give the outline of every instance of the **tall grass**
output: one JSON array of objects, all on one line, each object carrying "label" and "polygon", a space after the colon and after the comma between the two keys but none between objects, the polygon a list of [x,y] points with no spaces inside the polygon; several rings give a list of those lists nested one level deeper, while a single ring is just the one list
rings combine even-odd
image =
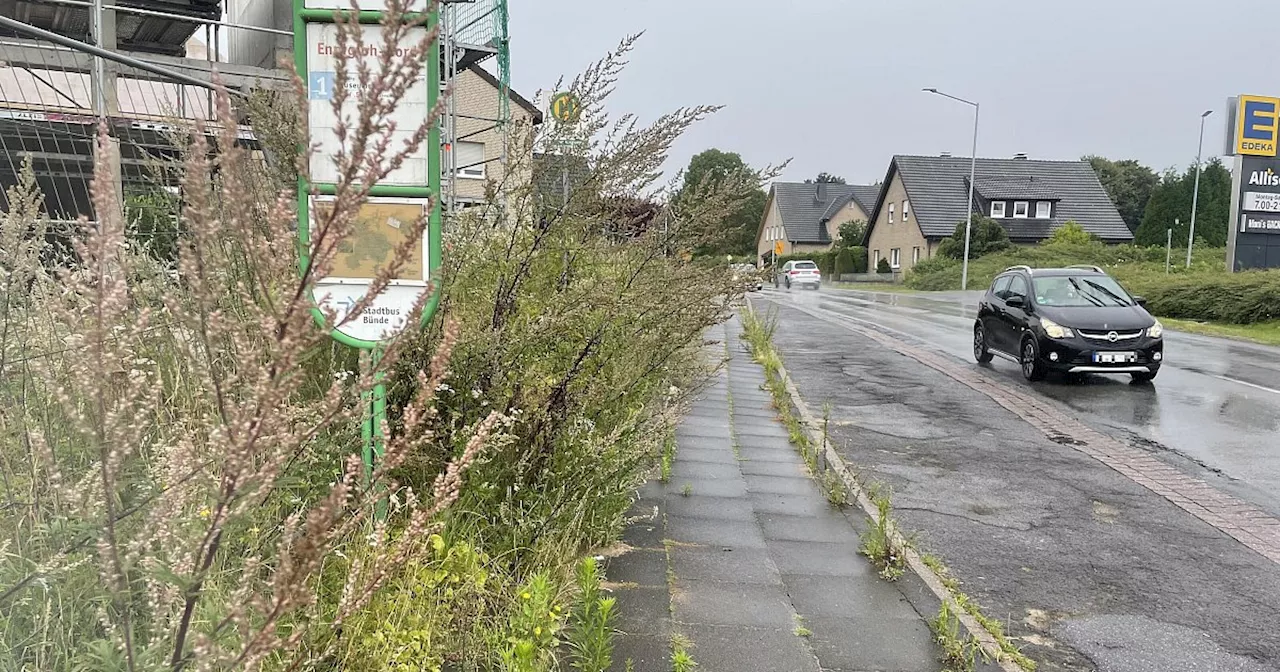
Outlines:
[{"label": "tall grass", "polygon": [[[45,670],[312,669],[554,669],[561,664],[562,633],[584,583],[573,580],[579,557],[616,537],[637,486],[654,466],[685,395],[704,373],[698,358],[704,330],[723,318],[737,291],[723,269],[681,262],[681,254],[718,234],[713,225],[757,184],[721,184],[675,212],[661,206],[670,187],[654,181],[673,141],[715,108],[683,108],[644,127],[605,115],[606,105],[632,40],[568,85],[590,110],[578,127],[513,128],[514,146],[543,151],[575,135],[598,140],[583,157],[591,175],[566,204],[543,202],[530,182],[490,185],[502,198],[450,221],[439,318],[425,328],[389,343],[377,365],[333,345],[309,313],[311,282],[323,275],[372,184],[404,155],[376,141],[389,99],[371,94],[350,137],[336,206],[316,230],[315,267],[297,275],[290,192],[305,161],[256,167],[228,135],[210,146],[197,131],[184,170],[184,209],[173,233],[175,255],[131,248],[109,186],[94,188],[100,221],[77,236],[75,257],[50,255],[41,200],[29,173],[0,220],[3,295],[0,317],[0,668]],[[360,479],[359,400],[378,372],[391,386],[387,452],[369,488]],[[619,195],[650,197],[660,207],[650,226],[632,226],[627,236],[605,235]],[[300,119],[281,112],[277,129],[260,128],[266,145],[290,149]],[[396,89],[420,66],[388,61],[368,84]],[[602,598],[580,626],[598,633],[609,625]],[[584,661],[599,663],[608,652],[584,633]],[[233,135],[236,124],[224,97],[221,128]],[[529,173],[517,164],[528,153],[513,152],[510,180]],[[394,41],[404,26],[391,21],[385,29]],[[373,515],[384,497],[389,515]]]}]

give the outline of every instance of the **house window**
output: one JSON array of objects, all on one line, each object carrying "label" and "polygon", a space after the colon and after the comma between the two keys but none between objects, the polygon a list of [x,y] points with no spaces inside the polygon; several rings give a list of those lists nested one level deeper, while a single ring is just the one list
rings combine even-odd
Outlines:
[{"label": "house window", "polygon": [[991,218],[1002,218],[1006,216],[1006,201],[991,201]]},{"label": "house window", "polygon": [[909,201],[904,199],[902,202],[902,221],[907,222],[910,211]]},{"label": "house window", "polygon": [[877,249],[873,251],[872,265],[871,263],[872,269],[878,266],[878,264],[881,258],[880,251]]},{"label": "house window", "polygon": [[1013,215],[1014,218],[1028,218],[1029,203],[1025,201],[1014,202]]},{"label": "house window", "polygon": [[892,248],[890,258],[890,266],[895,269],[900,268],[900,248]]},{"label": "house window", "polygon": [[1036,213],[1035,217],[1038,219],[1046,219],[1051,218],[1051,201],[1039,201],[1036,205]]},{"label": "house window", "polygon": [[891,224],[894,222],[895,203],[889,203],[888,208],[888,223]]},{"label": "house window", "polygon": [[920,247],[913,247],[912,252],[912,264],[913,266],[918,263],[920,259],[921,249]]},{"label": "house window", "polygon": [[483,143],[473,142],[456,142],[455,147],[456,173],[459,178],[485,179],[485,148]]}]

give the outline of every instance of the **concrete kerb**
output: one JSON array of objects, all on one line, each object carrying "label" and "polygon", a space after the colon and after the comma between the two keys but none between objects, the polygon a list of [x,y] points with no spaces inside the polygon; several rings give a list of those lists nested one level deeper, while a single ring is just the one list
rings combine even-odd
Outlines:
[{"label": "concrete kerb", "polygon": [[[909,545],[893,521],[886,521],[889,535],[893,543],[904,551],[907,566],[937,600],[929,609],[921,609],[919,604],[916,609],[923,614],[937,611],[945,601],[964,629],[982,649],[985,655],[1005,672],[1025,672],[1018,664],[1008,658],[993,635],[989,632],[957,601],[940,576],[924,562],[919,553]],[[879,514],[877,507],[843,459],[819,429],[821,421],[810,411],[783,365],[779,363],[779,371],[791,402],[795,405],[805,429],[811,440],[822,448],[819,454],[825,458],[827,468],[833,470],[841,479],[858,505],[870,520],[875,521]],[[748,309],[755,310],[748,298]]]}]

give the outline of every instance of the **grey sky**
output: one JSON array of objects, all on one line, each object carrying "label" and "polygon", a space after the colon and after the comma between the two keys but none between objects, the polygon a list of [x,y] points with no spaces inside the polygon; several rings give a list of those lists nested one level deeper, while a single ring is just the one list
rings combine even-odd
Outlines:
[{"label": "grey sky", "polygon": [[880,179],[893,153],[969,155],[973,113],[970,107],[919,91],[931,87],[982,103],[979,156],[1003,157],[1026,151],[1032,158],[1074,159],[1089,153],[1140,160],[1157,169],[1193,162],[1201,111],[1214,109],[1206,127],[1205,156],[1221,154],[1225,98],[1240,93],[1280,95],[1280,49],[1266,44],[1280,25],[1280,3],[1270,0],[813,0],[786,3],[751,0],[513,0],[510,7],[513,87],[529,96],[597,60],[626,34],[646,30],[609,106],[616,112],[634,112],[646,121],[680,105],[723,104],[728,107],[681,139],[667,169],[683,167],[692,154],[710,147],[739,152],[753,166],[794,158],[783,179],[800,180],[826,170],[862,184]]}]

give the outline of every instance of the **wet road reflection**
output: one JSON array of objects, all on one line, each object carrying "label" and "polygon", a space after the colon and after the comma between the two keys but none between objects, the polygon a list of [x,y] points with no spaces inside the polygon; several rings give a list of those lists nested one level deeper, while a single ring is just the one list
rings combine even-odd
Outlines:
[{"label": "wet road reflection", "polygon": [[[1153,386],[1131,385],[1127,376],[1087,376],[1078,384],[1055,378],[1032,384],[1023,380],[1015,364],[998,359],[989,366],[1009,382],[1027,386],[1078,411],[1081,419],[1114,435],[1132,440],[1232,493],[1280,516],[1280,349],[1177,332],[1166,333],[1166,363]],[[972,326],[979,292],[950,292],[921,295],[863,292],[824,288],[821,292],[794,290],[790,292],[769,288],[755,296],[785,304],[791,302],[873,324],[932,346],[938,350],[971,363]]]}]

